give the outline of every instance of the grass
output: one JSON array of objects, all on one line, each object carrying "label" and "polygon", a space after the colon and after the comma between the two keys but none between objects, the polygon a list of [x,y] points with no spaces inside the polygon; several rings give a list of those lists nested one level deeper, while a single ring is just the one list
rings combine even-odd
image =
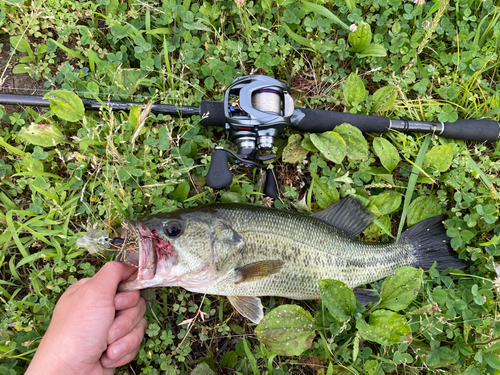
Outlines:
[{"label": "grass", "polygon": [[[500,102],[498,91],[499,3],[491,1],[430,2],[360,1],[180,1],[144,2],[52,0],[8,0],[0,5],[0,42],[15,73],[27,73],[50,89],[65,89],[87,98],[196,105],[202,100],[222,101],[225,90],[236,76],[264,73],[290,85],[296,106],[420,120],[452,121],[457,118],[499,118]],[[174,287],[146,291],[148,330],[137,359],[117,373],[188,373],[195,369],[222,373],[327,374],[437,373],[492,374],[500,369],[497,262],[500,231],[499,221],[500,155],[497,143],[476,143],[395,133],[360,135],[346,125],[334,134],[313,137],[289,131],[277,141],[276,153],[284,158],[272,161],[281,189],[275,207],[314,213],[348,194],[357,194],[375,215],[377,221],[363,235],[371,241],[387,241],[404,227],[434,214],[445,214],[447,232],[458,255],[471,263],[463,272],[430,270],[407,306],[396,312],[408,321],[413,341],[387,344],[366,338],[366,326],[356,320],[361,317],[370,323],[368,311],[346,309],[347,320],[338,319],[322,302],[262,298],[267,315],[278,306],[296,304],[309,313],[316,324],[312,345],[299,355],[289,356],[262,344],[254,333],[255,326],[234,312],[225,297],[196,295]],[[40,111],[0,106],[0,301],[0,373],[13,374],[25,370],[49,322],[57,298],[75,280],[92,275],[113,253],[90,254],[75,243],[88,228],[105,229],[115,236],[123,219],[221,201],[263,204],[259,168],[233,167],[233,185],[220,193],[207,187],[204,180],[214,145],[233,147],[222,128],[202,128],[197,117],[178,119],[137,110],[128,113],[80,113],[75,105],[71,117],[62,117],[57,110]],[[25,129],[42,123],[41,138],[51,140],[56,133],[57,144],[34,141]],[[2,92],[16,92],[7,85],[5,70],[0,78]],[[354,23],[363,33],[358,40],[348,28]],[[337,150],[334,156],[322,149],[324,144]],[[180,322],[202,315],[188,327]],[[383,280],[370,286],[380,291]]]}]

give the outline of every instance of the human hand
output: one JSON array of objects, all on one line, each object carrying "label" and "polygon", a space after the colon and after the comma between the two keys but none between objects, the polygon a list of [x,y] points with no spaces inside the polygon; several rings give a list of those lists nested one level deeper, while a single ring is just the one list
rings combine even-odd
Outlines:
[{"label": "human hand", "polygon": [[70,286],[57,302],[50,325],[39,346],[26,374],[113,374],[115,368],[130,362],[137,355],[147,324],[143,316],[146,308],[144,299],[140,297],[139,291],[117,292],[118,284],[132,275],[137,269],[120,262],[107,262],[94,277],[80,280]]}]

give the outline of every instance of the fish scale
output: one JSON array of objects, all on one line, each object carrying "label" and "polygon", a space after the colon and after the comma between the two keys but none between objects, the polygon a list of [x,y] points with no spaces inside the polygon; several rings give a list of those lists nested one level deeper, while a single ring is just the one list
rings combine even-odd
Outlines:
[{"label": "fish scale", "polygon": [[278,259],[286,261],[284,267],[277,273],[261,280],[235,285],[231,275],[205,287],[191,290],[197,292],[205,292],[209,294],[267,296],[271,295],[296,299],[314,299],[319,297],[319,293],[317,281],[321,279],[334,279],[342,281],[351,288],[378,280],[389,275],[400,266],[411,265],[407,249],[409,245],[392,243],[388,244],[368,243],[348,238],[334,227],[312,217],[280,211],[271,211],[257,207],[246,208],[244,216],[239,206],[235,206],[230,209],[218,209],[218,217],[230,225],[241,236],[245,246],[241,260],[234,265],[236,267],[253,262]]},{"label": "fish scale", "polygon": [[[263,318],[263,308],[259,296],[276,296],[297,299],[319,299],[318,279],[336,279],[353,288],[384,278],[401,266],[410,266],[428,269],[437,261],[437,270],[443,270],[449,267],[462,268],[468,264],[459,259],[451,248],[440,216],[429,218],[420,222],[403,232],[397,242],[375,243],[359,241],[355,238],[373,222],[372,215],[358,198],[350,196],[340,200],[323,211],[308,215],[257,206],[234,204],[215,204],[195,207],[164,214],[146,217],[126,224],[132,229],[124,232],[142,238],[124,239],[125,244],[137,244],[139,249],[122,253],[125,261],[139,253],[138,272],[119,286],[119,290],[130,290],[162,286],[179,286],[193,292],[227,296],[232,305],[243,315],[257,323]],[[355,289],[356,297],[363,303],[376,300],[375,291]],[[168,231],[173,225],[176,230]]]}]

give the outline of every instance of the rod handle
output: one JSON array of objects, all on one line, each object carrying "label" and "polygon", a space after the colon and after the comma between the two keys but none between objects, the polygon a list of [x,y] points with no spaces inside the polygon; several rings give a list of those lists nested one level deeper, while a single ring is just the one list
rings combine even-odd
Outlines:
[{"label": "rod handle", "polygon": [[364,132],[384,133],[390,130],[394,130],[404,133],[432,133],[447,138],[484,142],[494,142],[500,139],[500,126],[499,122],[492,120],[482,120],[472,119],[458,120],[452,123],[404,120],[391,120],[386,117],[374,116],[304,108],[297,109],[305,115],[298,121],[292,124],[292,128],[302,132],[320,133],[332,130],[337,126],[343,123],[349,123]]},{"label": "rod handle", "polygon": [[224,102],[206,101],[202,101],[199,108],[200,112],[201,120],[201,125],[209,127],[213,126],[220,127],[224,127],[226,123],[226,119],[224,111]]}]

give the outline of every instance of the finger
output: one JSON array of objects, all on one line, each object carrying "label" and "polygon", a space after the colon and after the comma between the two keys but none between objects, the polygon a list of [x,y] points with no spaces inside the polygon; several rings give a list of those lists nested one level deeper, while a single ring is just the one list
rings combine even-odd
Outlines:
[{"label": "finger", "polygon": [[83,285],[91,279],[89,278],[83,278],[70,285],[67,289],[65,293],[71,294],[75,292]]},{"label": "finger", "polygon": [[133,360],[139,351],[141,342],[143,338],[147,326],[147,322],[145,318],[142,318],[133,330],[119,340],[108,346],[107,351],[101,356],[101,365],[105,368],[115,368],[126,364]]},{"label": "finger", "polygon": [[104,265],[88,283],[86,283],[86,288],[96,288],[96,290],[100,290],[103,294],[113,295],[116,293],[117,287],[119,283],[129,278],[133,273],[137,271],[137,268],[128,265],[124,263],[118,262],[109,262]]},{"label": "finger", "polygon": [[133,290],[135,291],[119,292],[117,293],[114,300],[114,305],[116,310],[118,311],[127,309],[137,305],[140,299],[141,299],[139,290]]},{"label": "finger", "polygon": [[110,345],[114,342],[125,336],[135,328],[135,327],[143,317],[146,310],[146,305],[144,299],[141,298],[138,302],[136,306],[125,310],[118,311],[110,329],[108,335],[107,340],[107,344]]}]

